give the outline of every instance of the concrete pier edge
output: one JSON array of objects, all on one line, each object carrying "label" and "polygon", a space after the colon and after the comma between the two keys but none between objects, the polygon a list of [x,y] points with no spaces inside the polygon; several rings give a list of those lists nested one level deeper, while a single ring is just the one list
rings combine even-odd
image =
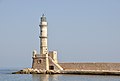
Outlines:
[{"label": "concrete pier edge", "polygon": [[57,70],[59,71],[50,70],[46,71],[48,70],[40,70],[28,68],[21,70],[17,72],[13,72],[12,74],[72,74],[85,75],[120,75],[120,71],[105,71],[91,70],[61,70],[63,71]]}]

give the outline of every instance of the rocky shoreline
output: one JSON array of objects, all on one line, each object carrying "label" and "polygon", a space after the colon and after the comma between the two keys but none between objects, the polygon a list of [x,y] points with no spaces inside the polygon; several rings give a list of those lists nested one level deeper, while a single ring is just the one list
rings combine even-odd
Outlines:
[{"label": "rocky shoreline", "polygon": [[29,68],[27,68],[22,70],[21,70],[17,72],[13,72],[12,74],[74,74],[87,75],[120,75],[120,71],[115,71],[101,70],[60,70],[62,71],[58,70],[57,71],[53,70],[48,70],[50,71],[45,70],[41,70]]},{"label": "rocky shoreline", "polygon": [[58,70],[59,71],[49,70],[50,71],[45,70],[41,70],[29,68],[26,68],[17,72],[13,72],[12,74],[59,74],[62,73]]}]

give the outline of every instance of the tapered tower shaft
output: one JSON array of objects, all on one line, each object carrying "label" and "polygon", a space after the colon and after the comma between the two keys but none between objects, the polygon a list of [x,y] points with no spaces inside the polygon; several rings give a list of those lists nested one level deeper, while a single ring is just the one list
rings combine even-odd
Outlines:
[{"label": "tapered tower shaft", "polygon": [[41,21],[39,27],[40,25],[40,55],[45,58],[45,69],[48,70],[49,70],[49,65],[48,54],[48,50],[47,37],[48,39],[47,32],[47,25],[46,16],[45,18],[44,13],[41,18]]},{"label": "tapered tower shaft", "polygon": [[40,28],[40,53],[41,55],[46,54],[48,54],[48,50],[47,41],[47,36],[48,38],[47,33],[47,24],[46,17],[43,15],[42,14],[40,25],[39,24]]}]

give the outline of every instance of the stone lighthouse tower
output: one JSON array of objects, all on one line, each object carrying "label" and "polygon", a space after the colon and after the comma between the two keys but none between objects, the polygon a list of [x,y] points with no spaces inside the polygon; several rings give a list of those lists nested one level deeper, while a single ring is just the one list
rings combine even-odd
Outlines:
[{"label": "stone lighthouse tower", "polygon": [[39,27],[40,25],[40,37],[39,35],[40,39],[40,55],[45,58],[45,70],[49,70],[49,66],[48,57],[48,50],[47,37],[48,37],[47,34],[47,25],[46,16],[45,18],[44,13],[41,18],[41,21]]},{"label": "stone lighthouse tower", "polygon": [[34,49],[33,54],[33,61],[32,68],[37,69],[45,70],[49,70],[49,66],[48,53],[47,39],[48,35],[47,37],[47,25],[46,16],[45,18],[44,13],[41,18],[40,25],[39,24],[40,28],[40,37],[39,35],[40,41],[40,54],[37,54],[37,53]]},{"label": "stone lighthouse tower", "polygon": [[33,58],[32,56],[33,60],[32,67],[34,69],[43,70],[41,71],[55,70],[63,70],[63,68],[58,64],[57,55],[57,51],[48,51],[48,46],[47,41],[48,43],[47,39],[48,41],[47,37],[48,38],[47,32],[47,28],[48,22],[47,24],[46,17],[45,18],[44,13],[41,18],[40,25],[39,24],[40,30],[40,37],[39,35],[40,41],[40,53],[37,54],[37,53],[34,49],[33,54]]},{"label": "stone lighthouse tower", "polygon": [[48,55],[48,51],[47,40],[47,25],[46,16],[45,18],[44,13],[41,18],[41,21],[39,27],[40,25],[40,37],[39,35],[40,39],[40,54],[43,55]]}]

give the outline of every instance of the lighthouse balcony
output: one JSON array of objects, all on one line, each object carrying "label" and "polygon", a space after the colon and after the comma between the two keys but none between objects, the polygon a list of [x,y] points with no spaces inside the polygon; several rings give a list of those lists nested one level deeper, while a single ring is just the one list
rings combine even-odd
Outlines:
[{"label": "lighthouse balcony", "polygon": [[39,36],[39,38],[48,38],[45,36]]}]

